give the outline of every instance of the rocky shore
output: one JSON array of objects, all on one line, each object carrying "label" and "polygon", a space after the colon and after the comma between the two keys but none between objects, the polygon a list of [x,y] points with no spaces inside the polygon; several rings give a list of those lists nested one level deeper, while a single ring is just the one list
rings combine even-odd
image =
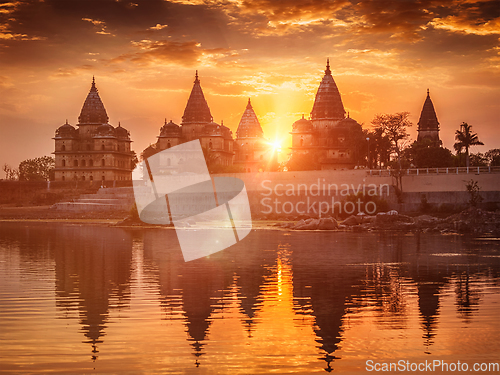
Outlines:
[{"label": "rocky shore", "polygon": [[349,230],[363,232],[363,231],[386,230],[412,232],[419,231],[423,232],[483,235],[487,234],[496,236],[500,235],[500,211],[492,212],[474,208],[470,208],[459,213],[451,215],[445,218],[440,218],[428,215],[421,215],[413,217],[401,214],[396,211],[382,212],[372,216],[360,214],[351,216],[342,221],[339,221],[332,217],[303,219],[296,221],[280,222],[273,225],[277,227],[292,230]]},{"label": "rocky shore", "polygon": [[[444,217],[440,217],[429,215],[405,215],[394,211],[382,212],[375,215],[353,215],[342,220],[334,217],[310,218],[285,218],[275,217],[271,218],[259,217],[253,217],[253,228],[277,228],[296,231],[317,230],[360,231],[358,232],[377,231],[432,232],[430,233],[485,235],[500,236],[500,211],[493,212],[475,208],[470,208],[461,212]],[[124,211],[98,212],[88,212],[80,213],[69,211],[54,211],[48,206],[20,207],[5,207],[0,207],[0,221],[66,221],[88,223],[106,223],[126,227],[151,227],[152,225],[142,223],[136,216]]]}]

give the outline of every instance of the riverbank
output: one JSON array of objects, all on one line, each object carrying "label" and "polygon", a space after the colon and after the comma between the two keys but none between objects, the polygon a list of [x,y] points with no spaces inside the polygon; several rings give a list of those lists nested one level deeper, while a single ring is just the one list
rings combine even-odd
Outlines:
[{"label": "riverbank", "polygon": [[[274,229],[296,231],[303,231],[326,230],[363,232],[378,231],[426,232],[448,234],[464,234],[496,236],[500,237],[500,211],[493,212],[474,208],[470,208],[461,212],[446,216],[423,215],[416,213],[411,216],[400,214],[395,210],[375,215],[353,215],[342,220],[332,217],[298,219],[278,218],[271,220],[253,220],[253,228],[258,229]],[[13,207],[0,205],[0,222],[51,222],[72,223],[86,225],[98,225],[115,226],[131,228],[168,228],[169,226],[147,224],[131,217],[129,212],[124,211],[94,212],[82,212],[55,210],[48,206]]]}]

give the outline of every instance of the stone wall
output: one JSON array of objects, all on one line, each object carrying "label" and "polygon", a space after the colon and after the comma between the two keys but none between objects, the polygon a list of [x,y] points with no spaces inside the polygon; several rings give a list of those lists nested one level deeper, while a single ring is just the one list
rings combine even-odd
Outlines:
[{"label": "stone wall", "polygon": [[37,181],[20,181],[0,180],[0,204],[29,205],[29,204],[42,205],[49,205],[65,199],[72,199],[84,193],[96,192],[101,186],[108,187],[114,187],[131,186],[133,181]]},{"label": "stone wall", "polygon": [[[395,179],[390,176],[378,176],[376,170],[371,174],[365,170],[347,170],[341,171],[268,172],[253,174],[245,173],[223,174],[242,179],[246,184],[253,216],[327,216],[333,214],[343,215],[362,211],[369,214],[374,210],[394,209],[402,212],[417,211],[423,209],[449,211],[458,210],[467,206],[469,195],[466,189],[466,183],[471,180],[477,181],[483,198],[482,207],[491,209],[500,208],[500,173],[462,174],[453,173],[406,175],[402,177],[403,191],[402,197],[403,203],[399,203],[394,187]],[[352,198],[356,194],[366,196],[358,200]]]}]

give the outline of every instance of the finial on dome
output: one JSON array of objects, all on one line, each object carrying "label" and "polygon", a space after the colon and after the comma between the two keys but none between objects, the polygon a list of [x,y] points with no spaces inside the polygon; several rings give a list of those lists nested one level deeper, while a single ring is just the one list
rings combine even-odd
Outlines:
[{"label": "finial on dome", "polygon": [[302,114],[302,119],[304,119],[304,114]]},{"label": "finial on dome", "polygon": [[325,73],[327,75],[331,75],[330,65],[329,62],[329,58],[327,58],[327,63]]},{"label": "finial on dome", "polygon": [[251,101],[249,97],[248,101],[246,109],[247,108],[248,109],[252,109]]},{"label": "finial on dome", "polygon": [[196,70],[195,75],[195,83],[199,83],[198,70]]},{"label": "finial on dome", "polygon": [[68,125],[68,120],[66,118],[66,123],[64,124]]},{"label": "finial on dome", "polygon": [[429,97],[430,96],[428,87],[427,89],[427,96]]},{"label": "finial on dome", "polygon": [[221,126],[223,126],[223,120],[221,120]]},{"label": "finial on dome", "polygon": [[121,127],[121,122],[119,120],[118,127]]},{"label": "finial on dome", "polygon": [[350,112],[347,112],[347,118],[350,118]]},{"label": "finial on dome", "polygon": [[167,125],[167,120],[165,117],[164,121],[164,125]]}]

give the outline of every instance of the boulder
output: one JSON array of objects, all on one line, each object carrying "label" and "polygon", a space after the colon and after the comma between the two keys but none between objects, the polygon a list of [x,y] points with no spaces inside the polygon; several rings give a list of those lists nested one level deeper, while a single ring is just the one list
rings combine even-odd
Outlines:
[{"label": "boulder", "polygon": [[293,229],[298,230],[314,230],[318,229],[320,220],[318,219],[312,219],[312,218],[304,221],[302,220],[293,227]]},{"label": "boulder", "polygon": [[343,225],[351,226],[358,225],[358,219],[353,215],[352,215],[343,221]]},{"label": "boulder", "polygon": [[319,222],[318,229],[323,230],[330,230],[337,229],[338,225],[337,221],[333,218],[331,217],[327,218],[323,218],[319,219]]},{"label": "boulder", "polygon": [[388,215],[387,213],[381,212],[376,215],[376,219],[375,221],[377,225],[382,225],[390,223],[394,223],[397,219],[397,216],[395,215]]}]

